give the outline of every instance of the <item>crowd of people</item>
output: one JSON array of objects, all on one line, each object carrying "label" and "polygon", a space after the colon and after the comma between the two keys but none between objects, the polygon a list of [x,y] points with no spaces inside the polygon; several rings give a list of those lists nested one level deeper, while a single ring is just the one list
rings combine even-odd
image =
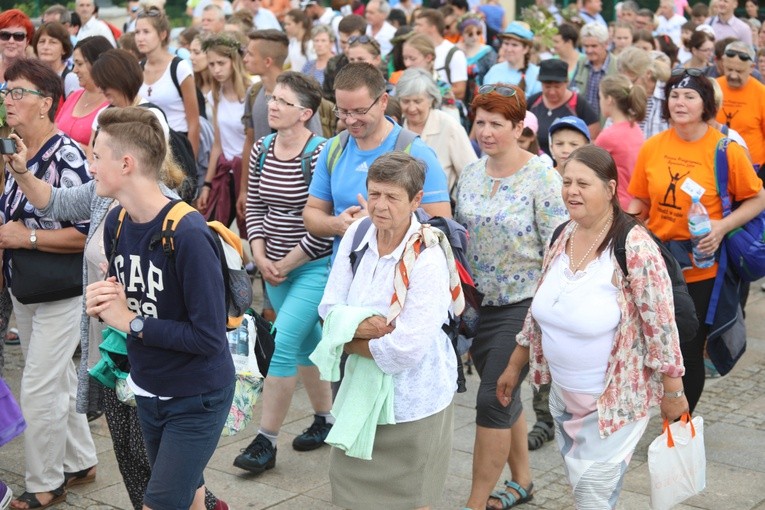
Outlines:
[{"label": "crowd of people", "polygon": [[[0,481],[0,509],[46,508],[65,501],[68,488],[96,480],[98,459],[87,421],[105,415],[122,479],[134,509],[225,510],[229,506],[206,487],[203,475],[234,398],[234,371],[226,334],[226,293],[219,252],[205,219],[235,227],[250,249],[249,270],[264,289],[263,316],[275,323],[276,345],[263,386],[258,434],[232,461],[236,467],[258,476],[275,467],[280,433],[300,378],[314,410],[313,422],[291,442],[297,452],[332,445],[328,469],[334,503],[345,508],[430,508],[442,498],[452,444],[458,360],[448,326],[467,308],[461,280],[467,271],[483,297],[467,356],[478,373],[472,479],[464,509],[507,509],[531,500],[535,492],[530,453],[556,438],[576,508],[615,508],[630,458],[653,413],[673,421],[698,406],[706,378],[720,375],[706,353],[708,342],[743,313],[749,284],[735,281],[736,304],[717,307],[719,265],[694,266],[687,216],[695,199],[709,211],[711,230],[692,250],[718,258],[726,236],[764,210],[765,118],[765,29],[755,0],[748,0],[741,19],[732,0],[712,0],[711,5],[662,0],[656,13],[628,0],[618,3],[614,23],[604,21],[601,0],[582,0],[568,20],[550,0],[535,2],[555,34],[549,43],[495,2],[382,0],[324,5],[317,0],[188,0],[189,24],[174,41],[163,1],[127,1],[127,22],[120,28],[100,19],[93,0],[77,0],[74,13],[59,5],[47,8],[38,27],[19,9],[0,12],[0,129],[4,166],[0,235],[3,265],[0,299],[0,371],[4,345],[20,344],[24,359],[19,403],[24,416],[25,491],[17,497]],[[669,246],[681,265],[700,326],[694,338],[681,338],[674,320],[672,286],[662,254],[651,234]],[[716,184],[716,151],[727,137],[728,191],[737,208],[725,217]],[[165,218],[180,201],[194,206],[176,225],[173,252],[157,249]],[[447,218],[467,234],[464,269],[456,259],[451,237],[428,223],[430,217]],[[535,425],[528,431],[519,386],[527,376],[532,385]],[[109,383],[97,374],[103,355],[118,376]],[[506,464],[512,476],[495,491]],[[25,273],[31,263],[56,270]],[[104,354],[118,344],[117,358]]]}]

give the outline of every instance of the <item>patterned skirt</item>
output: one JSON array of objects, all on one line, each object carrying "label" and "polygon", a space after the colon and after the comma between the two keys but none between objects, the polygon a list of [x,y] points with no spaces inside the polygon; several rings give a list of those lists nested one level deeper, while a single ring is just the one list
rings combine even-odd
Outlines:
[{"label": "patterned skirt", "polygon": [[551,386],[549,403],[551,413],[554,419],[556,441],[563,458],[566,471],[574,495],[575,505],[578,510],[588,509],[597,510],[615,508],[622,486],[623,479],[635,448],[646,429],[649,417],[628,424],[604,439],[600,437],[598,428],[597,395],[575,393],[565,390],[553,382]]}]

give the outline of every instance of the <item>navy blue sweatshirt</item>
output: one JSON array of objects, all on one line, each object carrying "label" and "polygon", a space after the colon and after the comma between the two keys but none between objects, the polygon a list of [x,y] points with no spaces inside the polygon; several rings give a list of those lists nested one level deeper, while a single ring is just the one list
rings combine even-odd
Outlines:
[{"label": "navy blue sweatshirt", "polygon": [[[135,223],[126,215],[117,245],[116,255],[109,269],[109,276],[115,276],[124,285],[130,310],[146,318],[142,338],[136,338],[128,334],[127,346],[131,377],[143,389],[159,396],[178,397],[197,395],[225,387],[234,381],[234,368],[226,337],[226,317],[224,284],[217,247],[203,217],[197,212],[187,214],[177,225],[174,240],[175,250],[172,262],[163,252],[159,238],[163,220],[173,203],[168,203],[153,220],[147,223]],[[109,212],[105,222],[104,237],[105,253],[110,256],[121,206]]]}]

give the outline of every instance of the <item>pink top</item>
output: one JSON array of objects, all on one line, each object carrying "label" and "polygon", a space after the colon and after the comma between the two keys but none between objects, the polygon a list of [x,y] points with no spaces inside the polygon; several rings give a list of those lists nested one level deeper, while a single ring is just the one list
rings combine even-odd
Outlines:
[{"label": "pink top", "polygon": [[617,194],[622,209],[627,209],[633,197],[627,191],[638,154],[645,140],[643,133],[637,122],[630,126],[629,121],[624,121],[613,124],[602,130],[594,142],[596,146],[603,148],[611,154],[617,166],[618,176]]},{"label": "pink top", "polygon": [[86,116],[78,117],[73,116],[72,113],[77,103],[86,90],[80,89],[71,93],[64,103],[60,106],[55,119],[58,128],[72,139],[81,144],[85,145],[89,144],[93,122],[99,112],[110,103],[106,101],[97,106]]}]

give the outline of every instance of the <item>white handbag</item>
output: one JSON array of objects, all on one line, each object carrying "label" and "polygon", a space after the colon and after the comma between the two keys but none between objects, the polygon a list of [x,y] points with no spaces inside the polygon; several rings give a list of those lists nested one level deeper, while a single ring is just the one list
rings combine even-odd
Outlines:
[{"label": "white handbag", "polygon": [[680,421],[670,424],[665,420],[662,434],[653,441],[648,449],[648,462],[651,485],[651,509],[656,510],[666,510],[704,490],[706,483],[706,463],[703,433],[703,417],[697,416],[691,420],[687,412]]}]

